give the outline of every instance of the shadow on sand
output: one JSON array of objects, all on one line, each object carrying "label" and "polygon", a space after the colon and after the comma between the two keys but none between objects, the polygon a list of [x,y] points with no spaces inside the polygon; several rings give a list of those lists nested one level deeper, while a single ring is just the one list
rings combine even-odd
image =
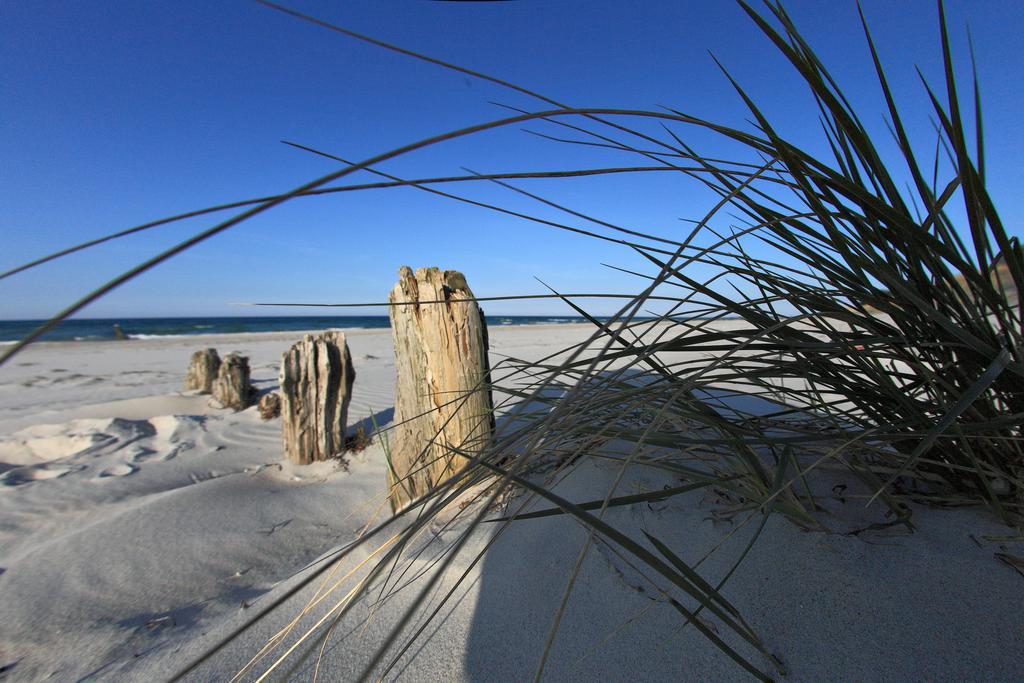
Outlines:
[{"label": "shadow on sand", "polygon": [[[405,552],[405,562],[388,576],[389,589],[375,588],[338,623],[330,626],[327,643],[313,637],[273,679],[357,680],[379,647],[389,646],[383,661],[398,660],[386,672],[379,665],[369,676],[374,680],[420,680],[519,681],[534,679],[547,648],[543,681],[602,681],[752,680],[748,674],[685,620],[650,580],[654,573],[621,549],[588,537],[588,530],[566,515],[503,522],[483,522],[450,566],[443,566],[444,552],[460,539],[466,525],[447,528],[435,522]],[[985,672],[987,677],[1012,679],[1017,660],[1008,654],[1020,640],[1006,625],[1019,622],[1017,605],[1004,596],[1017,594],[1019,577],[992,573],[990,556],[966,543],[967,532],[982,533],[973,511],[947,511],[913,535],[889,530],[860,535],[809,533],[774,515],[723,592],[769,649],[786,663],[792,680],[950,679]],[[756,530],[759,512],[749,526],[713,520],[714,494],[709,488],[658,501],[607,508],[602,520],[653,551],[644,534],[657,538],[713,584],[730,572]],[[653,491],[680,484],[674,473],[648,467],[621,468],[622,461],[584,457],[563,475],[552,468],[533,477],[562,497],[578,503],[603,499],[613,485],[617,496]],[[194,680],[206,680],[236,671],[294,612],[294,601],[216,662],[217,676],[202,670]],[[781,407],[759,397],[708,393],[708,403],[721,413],[767,414]],[[773,672],[765,659],[713,617],[703,614],[704,624],[765,672]],[[506,509],[513,514],[551,508],[552,504],[521,493]],[[434,592],[418,605],[417,595],[435,571],[442,571]],[[499,418],[498,431],[515,428],[521,415]],[[543,416],[546,405],[525,407],[534,417]],[[674,591],[673,596],[692,611],[697,605]],[[395,627],[409,616],[398,638],[390,640]],[[394,417],[383,411],[375,416],[379,425]],[[492,521],[506,513],[504,508],[487,512]],[[560,625],[552,639],[551,632],[561,610]]]}]

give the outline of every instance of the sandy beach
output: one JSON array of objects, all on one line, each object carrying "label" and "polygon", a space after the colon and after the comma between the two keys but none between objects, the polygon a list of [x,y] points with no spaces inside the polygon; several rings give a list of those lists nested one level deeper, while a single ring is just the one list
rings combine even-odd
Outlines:
[{"label": "sandy beach", "polygon": [[0,30],[2,112],[0,198],[0,682],[410,681],[416,683],[767,681],[1024,681],[1024,202],[1019,201],[1022,83],[1019,48],[1024,2],[746,2],[283,2],[4,2]]},{"label": "sandy beach", "polygon": [[[12,680],[166,680],[311,571],[307,566],[386,518],[384,457],[379,441],[342,461],[294,467],[283,459],[278,421],[261,422],[254,407],[234,414],[180,388],[190,353],[206,346],[249,356],[254,386],[262,392],[276,388],[280,355],[299,335],[293,332],[90,343],[42,343],[30,348],[3,369],[0,392],[0,677]],[[992,558],[1000,544],[983,537],[1006,535],[1008,530],[978,510],[915,510],[916,534],[893,528],[853,536],[805,532],[776,515],[724,592],[790,671],[787,680],[1015,680],[1024,654],[1020,575]],[[514,523],[495,539],[486,523],[444,572],[405,637],[437,606],[439,615],[389,669],[373,673],[388,680],[521,680],[532,679],[566,583],[588,534],[565,516]],[[743,680],[747,674],[683,621],[662,597],[645,590],[640,570],[600,542],[586,556],[545,669],[545,680]],[[313,637],[269,676],[275,680],[355,680],[413,601],[440,552],[457,539],[469,518],[452,513],[438,519],[410,555],[408,568],[343,616],[325,644]],[[699,494],[610,509],[605,520],[630,534],[649,533],[679,542],[693,562],[733,531],[723,548],[700,567],[709,581],[724,576],[754,530],[710,521],[711,496]],[[389,330],[350,330],[347,336],[357,373],[348,422],[385,426],[393,419],[394,361]],[[380,545],[370,542],[295,595],[189,675],[188,680],[229,680],[315,597],[324,580],[336,582]],[[492,366],[506,354],[535,360],[585,338],[586,325],[528,326],[491,329]],[[551,486],[571,501],[600,498],[617,472],[588,461]],[[627,474],[620,491],[651,491],[672,481],[649,472]],[[310,609],[309,626],[339,598],[333,595]],[[270,666],[276,654],[246,674],[252,680]],[[491,542],[481,562],[473,560]]]}]

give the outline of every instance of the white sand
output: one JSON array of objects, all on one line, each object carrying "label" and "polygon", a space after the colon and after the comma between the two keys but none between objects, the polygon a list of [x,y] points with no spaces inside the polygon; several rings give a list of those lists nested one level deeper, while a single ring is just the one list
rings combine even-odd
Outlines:
[{"label": "white sand", "polygon": [[[249,355],[257,389],[274,388],[280,355],[299,332],[107,342],[38,344],[0,370],[0,668],[0,680],[164,680],[296,582],[292,574],[331,549],[344,546],[382,514],[385,466],[379,445],[350,457],[347,469],[333,462],[295,468],[282,460],[279,424],[261,422],[254,408],[236,414],[214,407],[208,398],[179,391],[190,353],[204,345]],[[806,532],[775,518],[724,592],[790,671],[789,680],[1016,680],[1024,660],[1024,579],[992,558],[1000,545],[981,536],[1012,534],[980,511],[917,511],[915,535],[892,529],[853,537]],[[499,537],[479,565],[469,567],[497,524],[474,536],[439,583],[443,592],[466,576],[432,625],[386,677],[412,681],[532,679],[550,624],[586,536],[577,524],[560,517],[517,522]],[[680,630],[680,615],[645,586],[639,572],[602,544],[588,552],[546,667],[547,680],[737,680],[747,675],[691,627]],[[421,577],[380,604],[361,603],[331,632],[318,673],[321,680],[354,680],[425,583]],[[713,502],[696,493],[663,503],[609,509],[605,520],[636,537],[642,529],[673,544],[692,563],[732,529],[706,520]],[[357,372],[350,421],[390,422],[394,374],[389,331],[356,330],[347,334]],[[307,603],[319,580],[277,609],[193,674],[191,680],[227,680]],[[494,364],[503,352],[534,360],[583,337],[586,326],[500,327],[490,330]],[[559,493],[576,501],[602,497],[617,472],[586,463],[558,485]],[[422,553],[400,585],[426,567],[466,524],[459,518],[416,546]],[[745,527],[700,569],[711,581],[723,576],[753,530]],[[321,643],[313,640],[312,655],[291,671],[294,658],[270,677],[311,679]],[[630,493],[674,483],[646,472],[630,474],[617,490]],[[377,545],[355,551],[343,564],[350,568]]]}]

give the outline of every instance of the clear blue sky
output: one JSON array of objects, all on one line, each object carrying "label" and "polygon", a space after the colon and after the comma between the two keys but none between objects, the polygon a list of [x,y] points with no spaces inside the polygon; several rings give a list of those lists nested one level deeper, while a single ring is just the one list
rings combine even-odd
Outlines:
[{"label": "clear blue sky", "polygon": [[[335,169],[338,165],[279,144],[286,138],[356,160],[438,133],[506,115],[492,101],[538,109],[527,97],[325,31],[250,2],[110,2],[5,0],[0,15],[0,270],[69,244],[169,214],[232,200],[282,192]],[[534,275],[565,291],[636,291],[637,281],[601,267],[602,261],[635,268],[638,260],[622,249],[427,195],[412,188],[301,199],[240,225],[124,286],[83,313],[90,317],[253,314],[229,301],[374,301],[384,299],[400,265],[436,265],[464,270],[478,296],[543,292]],[[663,104],[731,125],[744,126],[746,111],[708,55],[712,49],[786,133],[813,150],[822,149],[816,118],[802,84],[739,8],[731,2],[564,0],[471,3],[406,1],[296,3],[295,7],[346,27],[528,86],[571,105],[655,108]],[[946,6],[956,49],[966,65],[965,24],[973,31],[984,95],[990,187],[1005,223],[1019,235],[1024,209],[1021,186],[1024,2],[953,0]],[[0,319],[45,317],[129,266],[213,223],[209,217],[137,235],[0,282]],[[523,182],[519,185],[628,227],[678,235],[713,202],[693,181],[661,176]],[[381,168],[404,177],[458,174],[462,165],[483,173],[635,164],[639,159],[540,140],[516,128],[443,145],[387,163]],[[931,137],[926,102],[913,66],[935,81],[941,76],[935,6],[931,0],[866,0],[863,4],[893,81],[919,140]],[[884,138],[883,112],[852,1],[797,0],[786,6],[864,115]],[[559,215],[502,189],[477,183],[454,191],[550,217]],[[558,301],[487,305],[493,314],[566,313]],[[718,150],[711,140],[692,138],[705,152]],[[265,314],[302,312],[266,308]],[[533,123],[531,130],[558,132]]]}]

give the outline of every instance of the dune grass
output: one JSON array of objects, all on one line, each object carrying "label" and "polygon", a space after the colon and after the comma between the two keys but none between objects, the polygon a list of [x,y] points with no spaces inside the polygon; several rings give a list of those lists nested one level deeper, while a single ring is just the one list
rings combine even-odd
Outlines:
[{"label": "dune grass", "polygon": [[[714,516],[757,528],[740,562],[773,512],[809,530],[830,531],[836,523],[827,512],[836,477],[858,482],[870,527],[913,526],[910,502],[940,506],[982,505],[1013,527],[1024,516],[1024,362],[1020,289],[1024,281],[1024,251],[1004,227],[986,190],[980,92],[976,77],[964,106],[941,4],[939,32],[945,80],[937,89],[923,82],[938,124],[936,149],[926,163],[914,148],[865,21],[864,35],[893,140],[874,141],[840,88],[779,4],[768,2],[760,13],[741,1],[742,7],[807,85],[817,105],[831,158],[820,158],[785,138],[723,67],[754,122],[750,130],[740,130],[678,112],[572,107],[504,81],[391,46],[275,5],[264,3],[337,32],[514,89],[550,107],[447,133],[354,163],[320,150],[304,149],[342,162],[344,168],[283,194],[221,205],[139,226],[70,248],[1,274],[7,276],[91,245],[186,217],[241,207],[245,211],[152,258],[68,307],[52,324],[167,258],[284,201],[323,193],[406,186],[618,245],[650,263],[648,272],[633,272],[641,286],[609,320],[597,320],[579,302],[602,293],[551,294],[595,326],[588,341],[542,361],[506,359],[492,367],[492,390],[503,422],[493,443],[477,457],[467,443],[450,450],[466,457],[468,467],[360,537],[356,545],[378,544],[337,590],[350,591],[309,627],[299,622],[327,597],[321,595],[240,674],[296,666],[362,598],[393,591],[418,554],[416,542],[453,503],[471,501],[444,522],[465,521],[459,540],[439,553],[402,623],[380,646],[364,674],[382,678],[396,665],[439,611],[421,614],[446,569],[484,523],[490,533],[543,516],[568,515],[589,533],[553,618],[544,652],[538,652],[537,679],[542,675],[584,556],[599,541],[645,569],[653,592],[742,669],[764,681],[785,671],[722,591],[737,565],[714,581],[683,560],[664,538],[628,536],[604,519],[609,508],[714,490],[718,499]],[[383,183],[329,188],[327,184],[391,158],[449,140],[523,122],[545,122],[564,132],[563,142],[612,148],[642,161],[612,168],[403,180],[387,173]],[[715,192],[721,199],[683,238],[621,227],[509,184],[527,178],[674,172]],[[493,181],[567,215],[562,223],[471,200],[435,185]],[[587,459],[616,464],[618,477],[602,499],[569,501],[551,484]],[[728,161],[705,157],[686,142],[692,129],[718,135],[746,149],[749,156]],[[616,487],[633,468],[655,468],[679,479],[675,487],[627,495]],[[259,609],[253,621],[330,571],[356,544],[325,557],[296,587]],[[762,397],[769,410],[738,408],[737,397]],[[658,135],[634,125],[641,121],[661,123]],[[185,674],[216,652],[223,642],[181,672]],[[656,320],[637,320],[656,304]],[[884,162],[894,146],[900,163]],[[545,509],[522,512],[540,499]],[[7,349],[1,363],[23,347]]]},{"label": "dune grass", "polygon": [[[582,124],[559,123],[577,134],[576,142],[595,142],[661,163],[703,183],[723,198],[685,240],[627,230],[510,186],[587,223],[592,236],[619,241],[651,262],[644,289],[607,322],[600,322],[567,295],[564,302],[596,327],[590,340],[555,360],[498,363],[493,390],[506,396],[512,413],[526,404],[545,408],[512,422],[482,456],[471,459],[470,467],[414,504],[418,515],[372,571],[401,565],[401,550],[447,502],[465,494],[490,474],[494,481],[463,537],[469,537],[507,486],[550,503],[546,509],[517,516],[515,502],[508,513],[488,520],[503,526],[549,515],[569,515],[590,532],[554,617],[536,674],[540,679],[584,556],[598,538],[649,570],[655,591],[739,667],[764,680],[785,671],[721,591],[732,570],[713,585],[660,538],[629,538],[602,518],[607,508],[671,498],[712,487],[719,495],[718,516],[763,524],[776,512],[809,529],[830,528],[818,474],[842,472],[860,481],[886,511],[870,528],[912,524],[909,501],[943,505],[984,504],[1008,523],[1019,523],[1023,500],[1021,308],[1016,295],[1024,275],[1021,247],[1006,232],[985,190],[979,90],[974,90],[975,146],[969,147],[944,20],[939,28],[946,75],[943,100],[929,88],[951,173],[940,181],[936,159],[930,173],[917,160],[865,23],[865,37],[904,167],[891,169],[841,91],[779,5],[769,4],[765,17],[742,5],[804,79],[818,104],[833,159],[819,159],[780,136],[736,81],[732,81],[756,122],[755,132],[736,131],[671,110],[661,140],[619,122],[657,112],[574,110]],[[553,492],[544,468],[571,469],[583,458],[614,460],[621,469],[649,467],[672,471],[682,482],[675,488],[622,496],[613,485],[602,500],[570,501]],[[672,126],[700,126],[747,146],[761,164],[703,159]],[[386,675],[422,632],[397,630],[381,646],[365,675]],[[769,397],[775,410],[750,413],[733,407],[722,392]],[[742,224],[723,236],[711,224],[728,207]],[[655,299],[671,302],[655,322],[633,320]],[[693,264],[712,265],[716,274],[699,280],[689,275]],[[952,202],[960,202],[968,223],[964,231],[951,216]],[[723,630],[712,630],[698,614],[705,610]],[[656,147],[657,154],[632,146],[630,137]],[[910,176],[910,190],[898,190],[899,179]],[[435,574],[459,551],[457,542]],[[689,169],[674,169],[676,160],[687,160]],[[718,238],[696,246],[708,232]],[[615,131],[594,133],[595,124]],[[312,628],[297,639],[316,637]]]}]

